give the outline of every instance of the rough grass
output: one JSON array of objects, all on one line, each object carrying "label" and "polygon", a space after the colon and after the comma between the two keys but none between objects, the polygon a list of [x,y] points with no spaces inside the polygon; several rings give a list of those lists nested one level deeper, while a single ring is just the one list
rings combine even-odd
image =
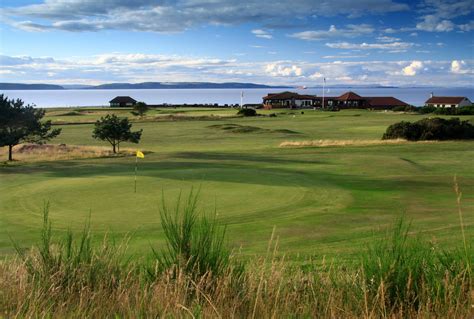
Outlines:
[{"label": "rough grass", "polygon": [[[70,232],[63,238],[54,238],[46,207],[39,244],[27,252],[17,247],[18,257],[7,259],[0,263],[0,316],[26,318],[64,318],[68,317],[95,318],[125,317],[130,318],[184,317],[199,318],[275,318],[280,317],[325,318],[469,318],[473,315],[472,246],[461,243],[456,250],[432,250],[432,245],[423,238],[409,235],[409,226],[401,218],[383,238],[375,238],[368,250],[360,246],[361,263],[339,265],[307,259],[304,266],[296,266],[278,251],[279,239],[273,231],[265,256],[245,260],[244,268],[236,272],[235,267],[240,268],[239,254],[221,255],[227,262],[218,274],[212,272],[212,265],[197,274],[178,266],[187,260],[175,259],[163,269],[157,268],[156,276],[150,277],[144,270],[154,266],[144,258],[125,263],[119,258],[123,245],[116,246],[106,237],[98,247],[91,242],[92,235],[87,224],[77,240]],[[173,245],[173,240],[184,234],[204,231],[200,224],[177,224],[178,236],[168,236],[168,245]],[[214,240],[221,241],[221,234],[210,232],[208,241],[202,242],[203,246],[211,247]],[[190,197],[190,210],[196,209],[192,197]],[[196,244],[195,240],[184,240],[190,245]],[[190,230],[179,230],[183,225]]]},{"label": "rough grass", "polygon": [[[361,146],[384,145],[401,145],[405,144],[414,143],[403,139],[383,140],[379,140],[373,139],[375,140],[322,140],[300,141],[285,141],[279,144],[280,147],[322,147],[345,146]],[[430,142],[422,142],[425,143],[436,143],[436,141],[432,141]]]},{"label": "rough grass", "polygon": [[[66,160],[74,159],[97,158],[121,155],[133,155],[135,151],[131,149],[121,149],[119,154],[113,154],[111,147],[89,146],[70,145],[58,144],[18,144],[13,149],[13,157],[15,161],[30,162]],[[0,158],[7,158],[8,152],[7,146],[0,149]]]}]

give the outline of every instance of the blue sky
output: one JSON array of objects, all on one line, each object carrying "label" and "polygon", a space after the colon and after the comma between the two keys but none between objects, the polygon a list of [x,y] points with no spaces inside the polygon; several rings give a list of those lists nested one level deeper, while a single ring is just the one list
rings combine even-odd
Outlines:
[{"label": "blue sky", "polygon": [[390,0],[295,0],[291,1],[231,0],[37,0],[2,0],[1,5],[0,82],[72,84],[96,84],[114,82],[175,81],[250,82],[267,84],[310,85],[321,85],[324,76],[329,84],[372,84],[395,85],[474,86],[474,0],[432,0],[412,1]]}]

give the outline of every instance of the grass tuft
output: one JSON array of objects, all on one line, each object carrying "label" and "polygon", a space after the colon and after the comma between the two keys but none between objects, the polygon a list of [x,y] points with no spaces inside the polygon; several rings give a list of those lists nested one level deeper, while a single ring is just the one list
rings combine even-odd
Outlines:
[{"label": "grass tuft", "polygon": [[190,274],[194,277],[201,277],[207,274],[214,276],[219,276],[228,271],[230,255],[230,251],[225,244],[225,227],[220,227],[217,220],[217,215],[215,211],[212,215],[199,214],[197,208],[199,193],[192,190],[182,205],[181,194],[178,198],[174,209],[170,209],[163,198],[160,213],[160,218],[167,244],[166,248],[160,252],[153,250],[154,255],[158,264],[158,270],[168,270]]}]

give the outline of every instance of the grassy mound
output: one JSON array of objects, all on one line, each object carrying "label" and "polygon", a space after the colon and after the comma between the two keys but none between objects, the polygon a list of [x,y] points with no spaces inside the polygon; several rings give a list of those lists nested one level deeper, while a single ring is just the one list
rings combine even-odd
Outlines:
[{"label": "grassy mound", "polygon": [[253,126],[249,126],[236,124],[219,124],[217,125],[212,125],[207,127],[209,128],[220,129],[228,132],[235,133],[273,133],[294,134],[301,134],[298,132],[287,129],[277,129],[271,130]]}]

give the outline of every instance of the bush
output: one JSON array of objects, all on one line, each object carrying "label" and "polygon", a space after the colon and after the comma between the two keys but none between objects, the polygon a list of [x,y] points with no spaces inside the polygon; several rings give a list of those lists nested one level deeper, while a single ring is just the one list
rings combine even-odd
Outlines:
[{"label": "bush", "polygon": [[457,115],[474,115],[474,105],[470,105],[470,106],[461,107],[457,109]]},{"label": "bush", "polygon": [[423,114],[433,113],[436,109],[436,107],[432,106],[424,106],[422,107],[421,107],[417,109],[418,113]]},{"label": "bush", "polygon": [[458,118],[445,119],[439,118],[426,118],[419,121],[412,123],[404,121],[390,125],[387,129],[382,138],[383,139],[396,139],[400,138],[412,141],[425,140],[444,140],[467,139],[474,139],[474,126],[467,121],[462,121]]},{"label": "bush", "polygon": [[466,106],[457,108],[455,107],[444,108],[431,106],[425,106],[420,108],[416,108],[416,112],[423,114],[429,114],[431,113],[439,115],[474,115],[474,105],[470,105],[472,106]]},{"label": "bush", "polygon": [[417,108],[413,106],[409,105],[405,105],[407,106],[397,106],[393,108],[392,107],[392,111],[397,112],[412,112],[417,111]]},{"label": "bush", "polygon": [[242,108],[244,109],[240,109],[237,113],[237,115],[240,115],[246,117],[256,116],[257,114],[256,110],[252,108]]}]

